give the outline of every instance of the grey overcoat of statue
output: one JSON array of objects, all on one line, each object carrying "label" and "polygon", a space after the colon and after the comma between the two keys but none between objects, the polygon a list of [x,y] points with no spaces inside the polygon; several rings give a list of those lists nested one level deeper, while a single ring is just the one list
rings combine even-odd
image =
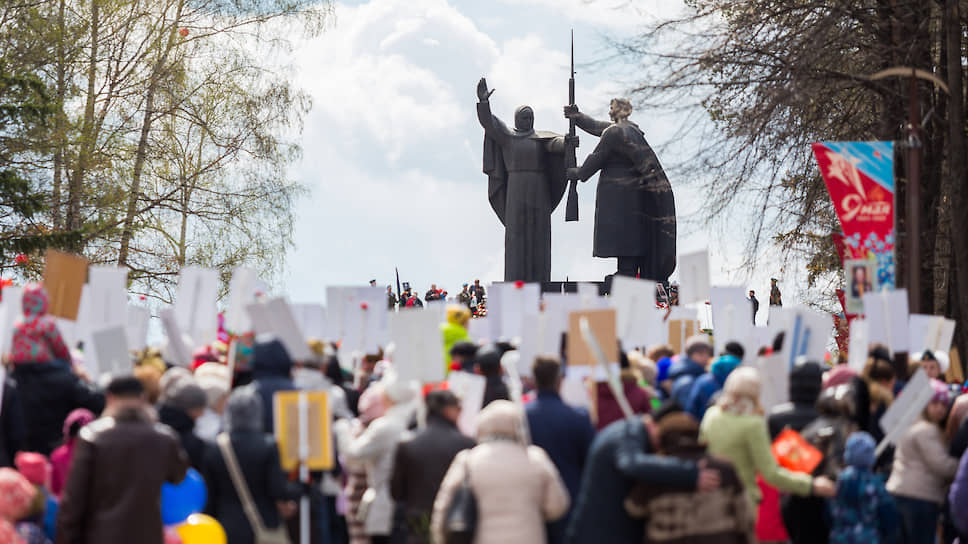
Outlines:
[{"label": "grey overcoat of statue", "polygon": [[478,84],[478,118],[485,132],[484,143],[483,170],[488,176],[488,195],[492,208],[505,227],[505,281],[548,282],[551,276],[551,214],[562,199],[566,186],[564,162],[564,137],[553,133],[533,130],[534,112],[529,106],[520,106],[515,113],[513,130],[491,113],[488,98],[494,91],[489,91],[483,77]]},{"label": "grey overcoat of statue", "polygon": [[618,257],[618,274],[665,282],[676,267],[676,218],[674,196],[669,182],[654,152],[646,141],[642,130],[628,119],[633,107],[627,99],[613,99],[610,108],[611,122],[598,121],[580,112],[576,106],[565,106],[565,116],[577,122],[577,126],[589,134],[600,137],[598,145],[579,168],[569,168],[567,178],[586,181],[597,172],[601,171],[597,188],[594,235],[594,256],[604,258]]}]

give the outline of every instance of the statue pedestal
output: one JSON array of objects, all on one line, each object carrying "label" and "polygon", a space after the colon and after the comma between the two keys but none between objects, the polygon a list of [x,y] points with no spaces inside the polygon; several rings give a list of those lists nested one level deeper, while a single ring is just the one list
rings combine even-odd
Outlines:
[{"label": "statue pedestal", "polygon": [[[578,282],[574,281],[552,281],[548,282],[542,282],[540,288],[541,293],[560,293],[577,294],[578,283],[585,283],[597,285],[600,296],[605,296],[608,292],[608,284],[602,281]],[[511,282],[494,282],[495,284],[506,283],[513,283]]]}]

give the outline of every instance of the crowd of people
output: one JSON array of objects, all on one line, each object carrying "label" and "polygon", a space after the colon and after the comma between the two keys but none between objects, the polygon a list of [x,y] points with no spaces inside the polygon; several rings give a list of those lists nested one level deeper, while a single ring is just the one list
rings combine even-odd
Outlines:
[{"label": "crowd of people", "polygon": [[[46,310],[47,298],[41,285],[26,286],[22,320],[15,326],[0,409],[0,542],[17,544],[134,542],[177,543],[164,528],[160,505],[162,484],[181,482],[192,468],[203,478],[208,493],[203,512],[218,521],[231,544],[298,541],[300,497],[310,497],[311,543],[556,543],[635,542],[658,543],[949,543],[968,534],[968,397],[944,381],[949,361],[943,352],[925,352],[902,364],[882,346],[872,346],[864,371],[801,360],[789,372],[789,402],[766,409],[761,403],[762,384],[756,359],[733,342],[717,354],[706,334],[689,338],[680,354],[664,344],[643,352],[619,350],[620,382],[616,387],[593,373],[578,386],[583,402],[574,402],[565,354],[536,355],[522,384],[512,383],[502,364],[516,348],[506,342],[480,345],[465,335],[471,309],[459,305],[449,308],[442,335],[451,374],[472,373],[484,376],[483,401],[471,406],[444,382],[419,385],[399,377],[389,353],[369,353],[348,370],[335,344],[313,340],[307,360],[293,360],[278,338],[255,337],[229,370],[225,345],[199,347],[191,368],[172,365],[152,348],[133,358],[132,372],[96,384],[83,372],[83,356],[65,345]],[[274,393],[297,389],[328,391],[336,462],[331,470],[313,473],[309,482],[283,470],[274,433]],[[931,401],[893,446],[877,456],[876,445],[886,434],[879,422],[918,367],[931,379]],[[806,469],[791,465],[770,446],[791,432],[823,455],[819,463]],[[461,432],[465,411],[476,413],[472,434]],[[758,355],[782,350],[782,337]]]},{"label": "crowd of people", "polygon": [[[421,300],[419,290],[404,282],[397,292],[391,284],[386,287],[388,309],[423,307],[425,303],[441,302],[445,303],[449,301],[467,307],[472,313],[473,317],[486,317],[486,289],[477,278],[472,284],[464,283],[460,292],[454,297],[449,298],[449,293],[444,289],[438,288],[437,284],[432,284],[429,290],[425,292]],[[375,286],[377,280],[371,280],[370,285]]]}]

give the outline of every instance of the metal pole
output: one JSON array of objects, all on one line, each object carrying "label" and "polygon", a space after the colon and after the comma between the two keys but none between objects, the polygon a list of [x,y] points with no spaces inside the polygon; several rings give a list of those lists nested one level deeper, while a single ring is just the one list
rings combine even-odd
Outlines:
[{"label": "metal pole", "polygon": [[[307,462],[309,455],[309,420],[308,399],[305,392],[299,392],[298,400],[299,459],[299,477],[304,486],[307,490],[311,481]],[[300,499],[300,544],[309,544],[311,540],[310,533],[310,525],[311,515],[309,495],[304,493]]]},{"label": "metal pole", "polygon": [[907,283],[909,302],[909,312],[914,313],[920,313],[920,254],[920,231],[919,227],[920,175],[919,163],[920,153],[919,127],[917,93],[917,79],[913,70],[910,82],[910,105],[908,135],[908,177],[906,201],[907,206],[906,217],[907,271]]}]

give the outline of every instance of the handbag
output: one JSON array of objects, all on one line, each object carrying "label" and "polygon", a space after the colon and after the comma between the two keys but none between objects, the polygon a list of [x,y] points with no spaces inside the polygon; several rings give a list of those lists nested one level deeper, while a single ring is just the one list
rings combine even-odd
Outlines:
[{"label": "handbag", "polygon": [[478,520],[478,510],[476,498],[473,491],[469,477],[469,467],[465,459],[465,471],[462,483],[456,490],[446,511],[443,527],[444,544],[473,544]]},{"label": "handbag", "polygon": [[288,533],[282,525],[276,528],[270,529],[265,526],[261,517],[256,508],[248,486],[241,471],[227,434],[223,433],[217,436],[217,443],[225,461],[234,487],[241,501],[243,509],[253,531],[255,544],[291,544]]},{"label": "handbag", "polygon": [[810,475],[823,459],[823,453],[808,442],[797,431],[787,428],[778,435],[771,448],[774,456],[780,466],[792,471]]}]

